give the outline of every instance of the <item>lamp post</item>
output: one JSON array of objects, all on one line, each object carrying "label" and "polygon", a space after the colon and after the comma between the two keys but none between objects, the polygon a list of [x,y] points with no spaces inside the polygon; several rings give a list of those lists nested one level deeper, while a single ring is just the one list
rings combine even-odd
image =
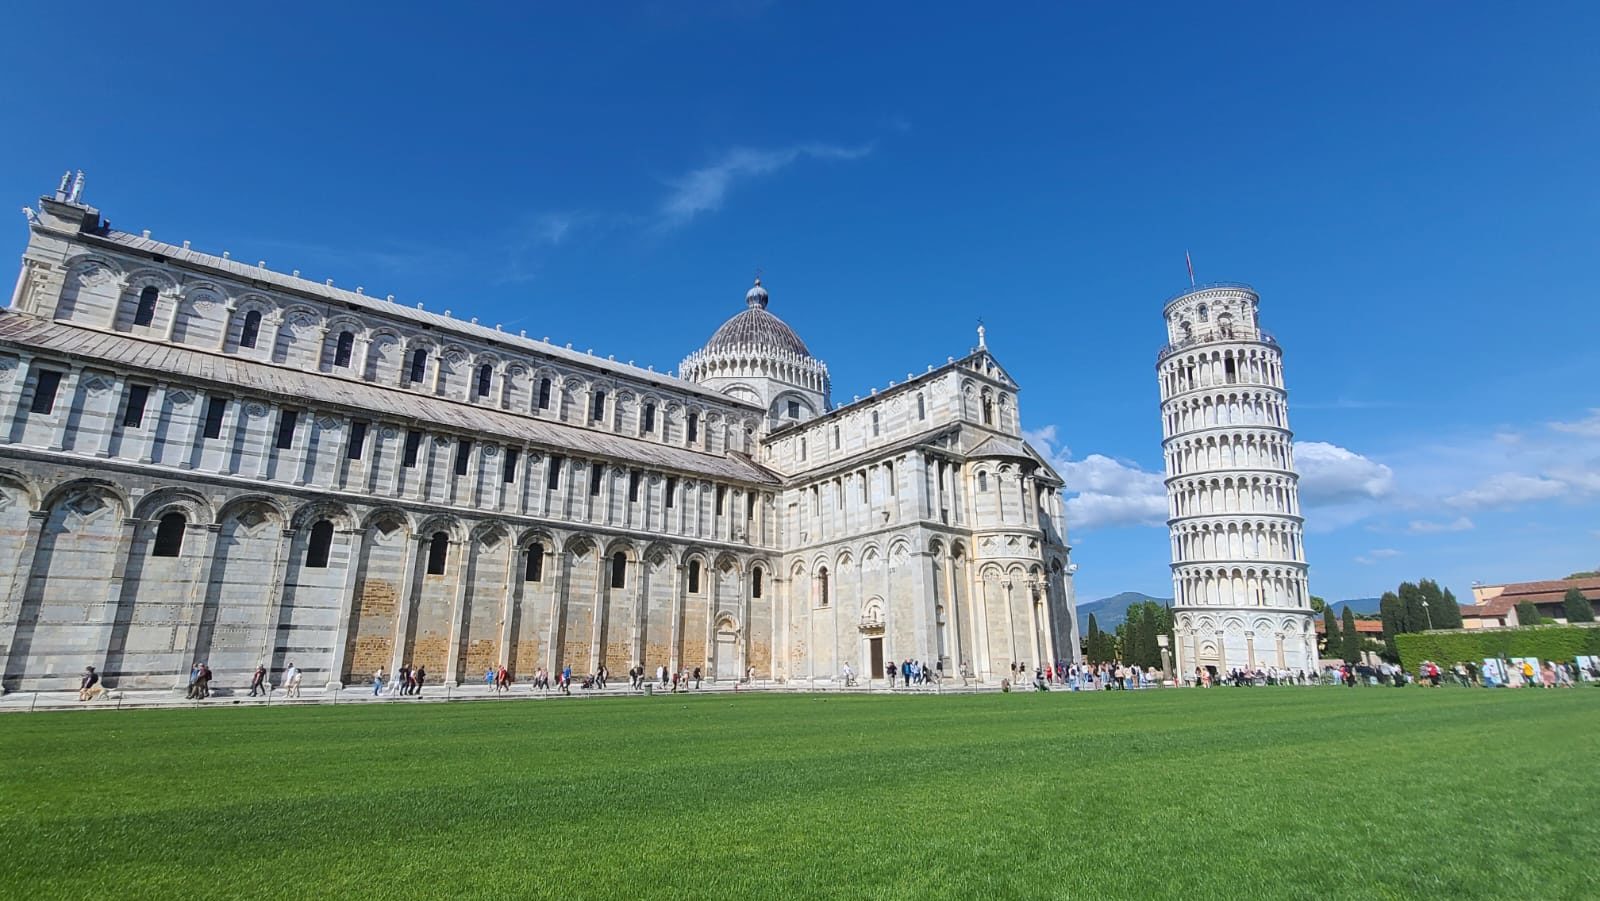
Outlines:
[{"label": "lamp post", "polygon": [[1431,614],[1428,602],[1424,600],[1420,603],[1424,610],[1428,625],[1428,629],[1432,631]]}]

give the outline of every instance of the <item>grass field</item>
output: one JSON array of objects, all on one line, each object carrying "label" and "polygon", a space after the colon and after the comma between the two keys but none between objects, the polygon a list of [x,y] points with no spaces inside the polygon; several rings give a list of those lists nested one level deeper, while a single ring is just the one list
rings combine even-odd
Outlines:
[{"label": "grass field", "polygon": [[815,897],[888,898],[1595,897],[1600,829],[1600,691],[1354,690],[1325,688],[920,697],[771,695],[576,701],[41,714],[0,717],[0,898],[247,897],[268,901],[336,895],[383,897]]}]

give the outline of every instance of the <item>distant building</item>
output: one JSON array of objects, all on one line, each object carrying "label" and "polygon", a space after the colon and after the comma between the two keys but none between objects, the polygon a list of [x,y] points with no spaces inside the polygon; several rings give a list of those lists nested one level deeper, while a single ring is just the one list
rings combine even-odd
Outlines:
[{"label": "distant building", "polygon": [[[1357,633],[1364,639],[1369,639],[1381,643],[1384,639],[1384,632],[1381,620],[1373,619],[1358,619],[1354,620]],[[1379,662],[1377,653],[1362,651],[1362,662],[1375,664]],[[1315,630],[1319,640],[1326,634],[1325,624],[1320,618],[1315,621]],[[1341,656],[1337,653],[1324,654],[1322,659],[1331,661]],[[1341,621],[1340,629],[1344,627]]]},{"label": "distant building", "polygon": [[1534,604],[1542,617],[1565,623],[1566,616],[1563,604],[1566,593],[1574,588],[1578,588],[1591,603],[1600,604],[1600,577],[1582,578],[1473,586],[1474,604],[1461,606],[1463,628],[1478,629],[1524,625],[1517,617],[1516,606],[1525,602]]}]

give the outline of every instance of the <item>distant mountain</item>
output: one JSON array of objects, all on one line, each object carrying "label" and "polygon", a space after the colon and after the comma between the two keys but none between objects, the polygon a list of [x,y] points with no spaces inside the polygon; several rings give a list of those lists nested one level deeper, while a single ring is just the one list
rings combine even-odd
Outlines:
[{"label": "distant mountain", "polygon": [[1380,598],[1376,597],[1353,599],[1333,602],[1329,605],[1337,616],[1341,615],[1345,607],[1351,607],[1356,615],[1377,615],[1380,611]]},{"label": "distant mountain", "polygon": [[1078,623],[1080,634],[1087,634],[1087,620],[1092,613],[1095,617],[1097,626],[1103,631],[1113,632],[1124,620],[1127,610],[1130,605],[1149,600],[1165,605],[1171,603],[1171,598],[1154,597],[1138,592],[1129,591],[1092,601],[1079,603],[1077,610]]},{"label": "distant mountain", "polygon": [[[1150,596],[1139,592],[1129,591],[1092,601],[1079,603],[1077,610],[1078,622],[1080,634],[1087,634],[1087,620],[1092,613],[1095,617],[1097,626],[1103,631],[1114,631],[1125,619],[1127,608],[1131,605],[1148,600],[1165,605],[1170,604],[1173,599]],[[1375,615],[1379,614],[1380,598],[1374,597],[1338,601],[1330,604],[1336,617],[1341,615],[1346,606],[1351,607],[1356,615]]]}]

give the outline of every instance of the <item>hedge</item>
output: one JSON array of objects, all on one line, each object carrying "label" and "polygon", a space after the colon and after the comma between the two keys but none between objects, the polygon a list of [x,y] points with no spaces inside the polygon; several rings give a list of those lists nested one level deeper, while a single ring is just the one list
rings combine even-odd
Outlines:
[{"label": "hedge", "polygon": [[1541,660],[1571,661],[1578,655],[1600,655],[1600,628],[1589,626],[1555,625],[1485,630],[1407,633],[1394,636],[1403,667],[1413,672],[1424,659],[1446,667],[1462,662],[1494,658],[1535,657]]}]

